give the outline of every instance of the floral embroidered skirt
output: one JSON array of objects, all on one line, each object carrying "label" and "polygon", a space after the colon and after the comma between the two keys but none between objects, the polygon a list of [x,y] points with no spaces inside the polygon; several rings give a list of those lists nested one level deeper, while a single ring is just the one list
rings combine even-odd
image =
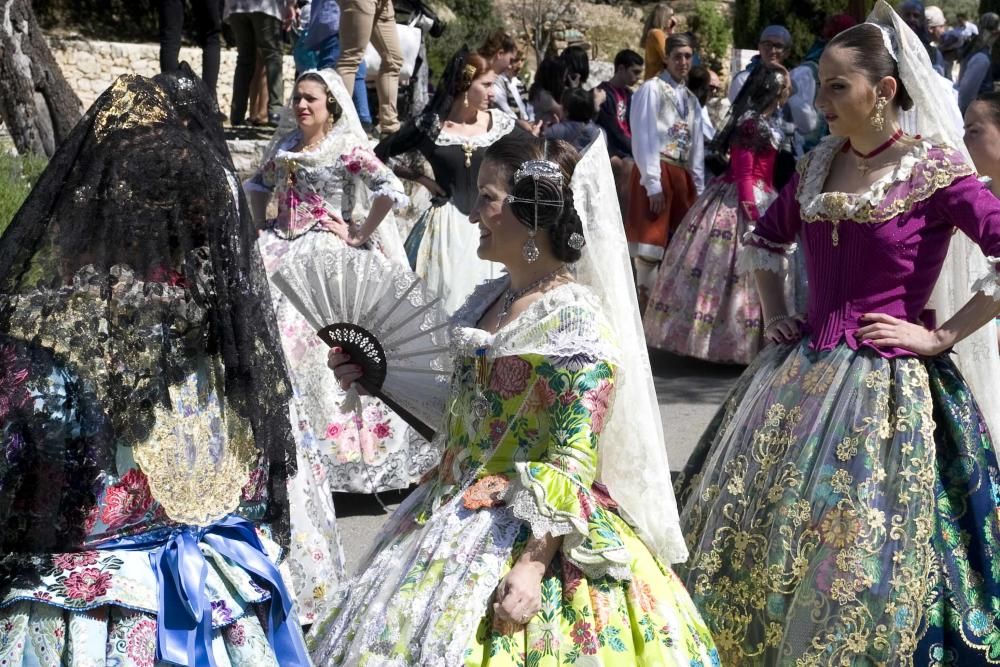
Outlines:
[{"label": "floral embroidered skirt", "polygon": [[[13,580],[0,599],[0,665],[7,667],[150,667],[156,666],[158,589],[147,550],[99,550],[52,555],[47,565]],[[243,569],[234,566],[209,546],[201,544],[208,566],[206,584],[211,607],[213,633],[212,648],[217,667],[275,667],[279,665],[265,631],[269,596]],[[277,554],[277,546],[265,540],[268,550]],[[295,626],[299,621],[294,616],[287,621]]]},{"label": "floral embroidered skirt", "polygon": [[983,418],[963,380],[948,357],[884,359],[869,349],[854,351],[845,344],[824,352],[811,351],[806,340],[796,345],[767,347],[741,378],[708,429],[677,484],[683,527],[692,558],[678,571],[709,626],[725,665],[978,665],[1000,663],[1000,472]]},{"label": "floral embroidered skirt", "polygon": [[307,639],[315,665],[362,667],[419,665],[444,667],[597,665],[706,667],[720,664],[712,640],[682,585],[671,570],[657,561],[622,520],[615,517],[615,526],[632,556],[631,581],[606,577],[591,579],[557,555],[542,583],[542,609],[525,627],[505,628],[493,624],[492,593],[528,539],[529,529],[505,507],[470,510],[463,506],[461,493],[443,506],[422,526],[413,519],[428,490],[426,485],[410,496],[384,528],[365,569],[354,580],[343,583],[331,616],[314,628]]},{"label": "floral embroidered skirt", "polygon": [[[647,345],[677,354],[710,361],[749,364],[756,355],[762,343],[761,307],[753,276],[736,271],[737,257],[743,246],[741,237],[753,224],[740,209],[736,184],[720,178],[713,181],[691,209],[672,238],[661,263],[656,284],[651,293],[644,317],[644,328]],[[759,192],[765,208],[774,195]]]}]

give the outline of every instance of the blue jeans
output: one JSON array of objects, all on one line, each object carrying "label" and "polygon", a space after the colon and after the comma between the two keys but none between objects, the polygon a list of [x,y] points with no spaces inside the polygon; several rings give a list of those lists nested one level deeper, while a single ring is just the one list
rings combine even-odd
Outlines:
[{"label": "blue jeans", "polygon": [[[333,35],[325,39],[318,50],[310,50],[303,47],[304,32],[297,41],[293,54],[298,72],[310,69],[321,69],[334,67],[340,55],[340,44],[339,35]],[[363,60],[354,79],[353,100],[361,123],[371,123],[372,119],[370,114],[366,83],[367,68]]]}]

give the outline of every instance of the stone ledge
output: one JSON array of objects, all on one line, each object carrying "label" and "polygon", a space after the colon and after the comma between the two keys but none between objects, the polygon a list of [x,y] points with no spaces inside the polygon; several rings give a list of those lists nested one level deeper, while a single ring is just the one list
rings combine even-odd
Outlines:
[{"label": "stone ledge", "polygon": [[[79,37],[62,37],[48,36],[48,42],[51,50],[64,75],[87,109],[121,74],[132,73],[148,77],[154,76],[159,73],[159,44],[118,43],[83,39]],[[222,48],[218,89],[218,102],[220,110],[228,116],[232,99],[232,85],[236,61],[236,49]],[[188,62],[196,73],[201,74],[202,54],[200,47],[181,47],[179,59]],[[283,58],[284,94],[290,96],[295,71],[294,60],[290,55]]]}]

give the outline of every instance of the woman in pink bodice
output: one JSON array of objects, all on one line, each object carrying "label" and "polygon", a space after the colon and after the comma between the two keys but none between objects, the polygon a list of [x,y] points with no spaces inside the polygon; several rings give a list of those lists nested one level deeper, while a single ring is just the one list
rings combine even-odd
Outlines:
[{"label": "woman in pink bodice", "polygon": [[[682,527],[692,556],[679,572],[710,627],[724,665],[992,665],[1000,651],[1000,473],[984,415],[953,359],[952,348],[1000,312],[997,266],[1000,255],[1000,205],[961,154],[959,129],[940,122],[951,99],[934,95],[936,77],[918,37],[881,0],[869,21],[833,38],[820,61],[817,104],[832,133],[799,163],[796,175],[748,236],[743,264],[754,273],[760,293],[768,345],[742,376],[698,446],[678,483]],[[955,313],[932,312],[928,304],[955,234],[966,234],[995,265],[987,275],[965,286],[971,299]],[[806,314],[795,314],[784,299],[784,264],[796,240],[803,246],[810,288]],[[923,138],[899,131],[899,114],[912,108]]]},{"label": "woman in pink bodice", "polygon": [[775,197],[772,181],[775,160],[782,136],[775,111],[789,94],[788,72],[779,65],[764,64],[754,70],[736,102],[727,125],[715,140],[719,153],[730,153],[730,169],[707,187],[687,215],[669,244],[644,316],[644,329],[648,346],[710,361],[748,364],[756,355],[763,341],[760,303],[752,277],[737,273],[736,261],[743,248],[742,238]]}]

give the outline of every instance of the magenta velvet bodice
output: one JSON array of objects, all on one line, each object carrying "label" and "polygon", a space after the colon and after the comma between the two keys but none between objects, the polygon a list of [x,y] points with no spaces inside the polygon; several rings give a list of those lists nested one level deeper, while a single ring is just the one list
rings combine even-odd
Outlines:
[{"label": "magenta velvet bodice", "polygon": [[866,313],[881,313],[933,327],[935,316],[950,317],[953,313],[936,314],[925,310],[947,254],[950,238],[956,229],[968,235],[992,261],[1000,255],[1000,202],[978,178],[959,152],[918,140],[892,173],[877,182],[868,192],[860,195],[821,192],[834,156],[843,147],[843,139],[829,138],[801,161],[797,173],[747,238],[748,250],[783,253],[798,239],[803,244],[809,287],[806,327],[813,349],[826,350],[844,341],[853,349],[866,344],[886,358],[914,354],[901,348],[881,348],[856,340],[854,333],[867,324],[860,319]]},{"label": "magenta velvet bodice", "polygon": [[775,135],[774,128],[768,119],[755,115],[744,117],[735,133],[730,152],[730,168],[723,177],[728,182],[735,183],[741,208],[753,220],[757,220],[762,212],[758,210],[755,190],[773,191],[773,179],[774,169],[780,137]]}]

